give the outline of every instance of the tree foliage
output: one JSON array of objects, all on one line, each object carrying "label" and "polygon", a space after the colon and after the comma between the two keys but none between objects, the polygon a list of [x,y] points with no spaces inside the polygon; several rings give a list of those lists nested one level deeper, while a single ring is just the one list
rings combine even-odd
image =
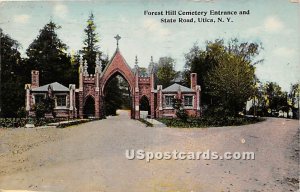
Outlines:
[{"label": "tree foliage", "polygon": [[[202,49],[195,43],[188,53],[185,54],[185,61],[186,59],[184,74],[185,82],[186,86],[190,84],[190,73],[198,73],[198,78],[197,82],[201,87],[201,101],[204,106],[214,105],[213,101],[215,101],[214,94],[211,94],[211,90],[208,90],[209,86],[208,85],[209,81],[208,80],[209,72],[218,67],[219,64],[225,61],[236,59],[240,60],[242,62],[247,63],[252,66],[262,61],[263,60],[255,60],[255,58],[259,53],[262,48],[260,44],[255,43],[241,42],[241,43],[236,39],[231,39],[226,45],[223,39],[217,39],[213,41],[207,41],[204,49]],[[233,57],[231,59],[228,57]]]},{"label": "tree foliage", "polygon": [[1,89],[0,93],[1,109],[0,115],[3,117],[15,117],[19,108],[24,104],[24,78],[23,61],[21,58],[20,53],[17,49],[21,46],[16,40],[12,39],[9,35],[2,33],[2,29],[0,28],[0,45],[1,67]]},{"label": "tree foliage", "polygon": [[220,105],[224,107],[232,115],[237,115],[238,112],[243,110],[245,106],[246,101],[254,95],[255,82],[254,79],[254,67],[250,65],[246,62],[243,62],[240,57],[228,55],[221,59],[219,64],[209,72],[205,79],[208,92],[208,94],[214,98],[215,105]]},{"label": "tree foliage", "polygon": [[299,112],[300,96],[300,84],[298,83],[294,83],[296,84],[292,84],[291,87],[289,95],[291,102],[291,107],[293,115],[293,118],[298,118],[299,120]]},{"label": "tree foliage", "polygon": [[70,56],[66,53],[67,45],[62,42],[58,37],[55,31],[62,28],[53,22],[51,21],[41,29],[39,34],[36,39],[32,42],[26,51],[26,53],[29,58],[28,60],[29,70],[27,75],[30,75],[30,70],[36,69],[40,71],[40,85],[51,83],[56,81],[66,85],[73,82],[71,82],[71,72],[70,74],[71,65]]},{"label": "tree foliage", "polygon": [[120,89],[119,82],[118,78],[112,78],[107,84],[105,88],[105,114],[108,115],[116,115],[116,110],[121,108],[122,106],[122,90]]},{"label": "tree foliage", "polygon": [[256,103],[257,113],[258,115],[263,116],[278,116],[278,112],[281,111],[288,113],[292,106],[290,101],[289,103],[290,97],[287,92],[283,91],[282,89],[277,83],[273,82],[268,82],[266,83],[260,84],[259,88],[258,89],[258,95],[256,95],[257,99]]},{"label": "tree foliage", "polygon": [[186,84],[189,84],[189,74],[193,72],[198,73],[198,84],[200,84],[202,89],[202,101],[204,105],[222,107],[223,112],[227,112],[230,115],[235,115],[245,107],[245,102],[254,95],[255,87],[255,74],[254,76],[255,69],[254,65],[262,61],[255,61],[255,57],[258,55],[261,48],[261,44],[244,42],[240,43],[237,39],[232,39],[226,44],[221,40],[218,39],[214,41],[208,41],[204,50],[200,49],[198,45],[195,44],[190,51],[190,52],[185,55],[186,61],[185,69]]},{"label": "tree foliage", "polygon": [[86,37],[83,43],[84,43],[83,49],[79,53],[83,55],[83,59],[86,60],[87,60],[88,66],[88,72],[89,74],[93,74],[95,69],[95,63],[96,55],[99,53],[101,57],[101,53],[99,50],[100,48],[98,44],[97,44],[100,40],[99,41],[99,36],[97,32],[96,31],[96,26],[94,22],[94,17],[93,13],[91,13],[88,20],[87,21],[87,25],[85,29],[84,30]]},{"label": "tree foliage", "polygon": [[175,70],[175,60],[170,57],[161,57],[159,60],[157,68],[157,85],[162,85],[163,87],[164,88],[170,85],[173,79],[177,78],[179,73]]},{"label": "tree foliage", "polygon": [[173,108],[175,109],[176,116],[184,122],[186,122],[188,118],[188,115],[184,108],[183,102],[181,98],[174,98],[173,104]]}]

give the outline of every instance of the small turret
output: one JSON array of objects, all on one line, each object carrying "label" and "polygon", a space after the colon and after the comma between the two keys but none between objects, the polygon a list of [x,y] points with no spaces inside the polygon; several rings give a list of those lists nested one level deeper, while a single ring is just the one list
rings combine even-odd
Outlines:
[{"label": "small turret", "polygon": [[83,60],[82,55],[80,55],[79,62],[79,73],[83,73]]},{"label": "small turret", "polygon": [[136,55],[135,59],[134,72],[136,74],[140,73],[139,72],[138,59]]},{"label": "small turret", "polygon": [[153,56],[151,56],[151,60],[148,67],[148,75],[151,76],[151,75],[154,71],[154,67]]},{"label": "small turret", "polygon": [[88,70],[87,72],[88,66],[86,59],[84,62],[84,68],[83,66],[84,69],[83,76],[88,76]]},{"label": "small turret", "polygon": [[99,52],[96,56],[96,61],[95,74],[99,73],[100,75],[101,71],[101,60],[99,54]]}]

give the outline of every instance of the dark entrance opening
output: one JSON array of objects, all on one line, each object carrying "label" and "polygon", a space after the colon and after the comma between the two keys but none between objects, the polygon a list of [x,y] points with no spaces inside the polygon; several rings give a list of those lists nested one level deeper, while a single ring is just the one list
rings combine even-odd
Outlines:
[{"label": "dark entrance opening", "polygon": [[128,116],[130,116],[131,112],[132,104],[131,100],[132,100],[131,94],[130,87],[128,83],[124,77],[120,74],[116,73],[109,79],[104,88],[104,108],[103,110],[105,114],[105,116],[113,116],[117,115],[117,110],[122,109],[120,110],[128,110]]},{"label": "dark entrance opening", "polygon": [[88,96],[86,99],[85,103],[84,104],[83,114],[84,118],[91,118],[95,117],[95,102],[93,97],[92,96]]},{"label": "dark entrance opening", "polygon": [[145,96],[145,95],[141,97],[140,102],[140,116],[141,118],[145,118],[150,115],[151,115],[151,111],[149,99]]}]

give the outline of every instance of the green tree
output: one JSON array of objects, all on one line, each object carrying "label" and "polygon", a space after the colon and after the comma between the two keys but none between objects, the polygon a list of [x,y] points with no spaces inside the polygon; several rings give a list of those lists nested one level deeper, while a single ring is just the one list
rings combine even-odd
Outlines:
[{"label": "green tree", "polygon": [[86,37],[86,38],[83,43],[84,43],[83,49],[79,53],[83,55],[83,59],[86,60],[87,60],[88,66],[88,72],[89,74],[93,74],[95,69],[95,63],[96,55],[99,54],[103,54],[99,51],[100,47],[96,44],[99,42],[99,37],[97,33],[96,32],[96,26],[94,22],[94,17],[93,13],[91,13],[88,20],[87,21],[87,26],[84,30]]},{"label": "green tree", "polygon": [[176,116],[183,121],[186,122],[188,118],[188,115],[184,108],[183,104],[182,99],[178,98],[174,98],[173,104],[173,108],[175,109]]},{"label": "green tree", "polygon": [[21,59],[20,53],[17,49],[21,46],[16,40],[12,39],[9,35],[2,33],[2,29],[0,27],[0,51],[1,77],[0,101],[0,105],[1,109],[0,114],[1,117],[16,117],[18,109],[24,105],[24,85],[23,62]]},{"label": "green tree", "polygon": [[296,107],[295,103],[295,99],[293,102],[293,94],[296,92],[292,89],[298,87],[296,86],[292,86],[290,94],[286,92],[282,91],[282,89],[277,83],[273,82],[269,82],[265,83],[260,83],[258,87],[256,98],[257,98],[256,102],[257,114],[261,116],[275,116],[277,117],[280,110],[288,114],[291,109],[294,113],[294,109],[293,106]]},{"label": "green tree", "polygon": [[35,117],[38,119],[44,118],[47,111],[46,110],[45,104],[42,102],[40,103],[39,103],[33,106],[33,108],[35,112]]},{"label": "green tree", "polygon": [[290,93],[291,107],[293,114],[293,118],[299,118],[299,105],[300,101],[299,103],[300,97],[300,84],[298,83],[291,85]]},{"label": "green tree", "polygon": [[197,83],[199,85],[201,85],[201,101],[203,105],[207,105],[211,104],[212,100],[212,98],[208,93],[206,87],[206,83],[204,79],[208,74],[208,73],[214,66],[218,64],[218,59],[225,53],[225,49],[223,40],[218,40],[218,39],[213,42],[209,41],[206,42],[206,46],[205,50],[201,50],[199,46],[195,43],[188,53],[185,54],[185,58],[186,62],[185,67],[184,74],[183,76],[185,81],[185,85],[188,86],[190,85],[190,73],[198,73],[197,78],[198,76]]},{"label": "green tree", "polygon": [[161,57],[159,60],[157,68],[157,85],[162,85],[164,89],[165,88],[170,85],[172,81],[176,78],[177,78],[179,73],[175,70],[175,60],[170,57]]},{"label": "green tree", "polygon": [[248,62],[243,62],[242,58],[238,56],[227,53],[229,54],[224,54],[223,58],[219,60],[220,63],[209,72],[205,79],[208,92],[208,94],[215,98],[215,105],[222,106],[228,113],[228,115],[237,115],[245,106],[246,101],[250,98],[254,96],[254,90],[255,84],[254,77],[255,79],[254,73],[255,71],[253,66]]},{"label": "green tree", "polygon": [[55,31],[62,28],[53,22],[51,21],[41,29],[39,34],[36,39],[32,42],[26,51],[28,57],[28,64],[30,70],[35,69],[40,71],[40,83],[41,85],[54,82],[56,81],[63,84],[67,86],[70,83],[72,83],[70,70],[71,68],[71,60],[70,56],[66,53],[67,47],[58,37]]},{"label": "green tree", "polygon": [[[266,93],[266,84],[262,83],[257,81],[257,86],[255,92],[255,100],[253,100],[253,106],[250,110],[250,114],[254,115],[263,116],[267,116],[268,114],[268,108],[269,102]],[[255,113],[254,111],[255,109]]]},{"label": "green tree", "polygon": [[277,83],[273,82],[269,82],[267,83],[266,84],[266,94],[268,101],[268,110],[271,114],[271,116],[277,116],[278,111],[281,110],[285,112],[288,112],[289,107],[287,101],[287,93],[282,91],[282,89]]},{"label": "green tree", "polygon": [[204,49],[200,49],[200,48],[196,42],[188,53],[184,55],[186,61],[184,75],[186,85],[190,85],[190,73],[198,73],[198,78],[197,82],[201,87],[201,101],[203,105],[213,105],[213,102],[216,98],[213,97],[209,92],[207,84],[207,77],[209,72],[220,64],[225,57],[229,55],[233,55],[240,58],[242,62],[248,62],[253,66],[258,63],[263,61],[259,60],[255,61],[255,58],[259,53],[262,48],[261,44],[244,42],[240,43],[237,39],[231,39],[226,45],[223,39],[217,39],[213,41],[207,41]]}]

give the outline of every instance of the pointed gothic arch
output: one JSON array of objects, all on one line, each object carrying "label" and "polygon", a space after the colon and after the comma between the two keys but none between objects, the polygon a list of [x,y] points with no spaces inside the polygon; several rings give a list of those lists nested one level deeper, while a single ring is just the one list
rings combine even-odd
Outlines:
[{"label": "pointed gothic arch", "polygon": [[[123,71],[118,70],[114,70],[114,72],[108,76],[107,80],[105,82],[102,87],[103,104],[104,108],[103,110],[105,113],[105,115],[114,115],[116,109],[114,109],[114,108],[116,104],[112,104],[112,106],[109,105],[110,102],[112,97],[114,97],[116,101],[116,99],[120,99],[120,103],[122,101],[126,101],[125,106],[129,107],[131,111],[131,118],[133,114],[132,113],[133,108],[132,105],[133,101],[132,100],[133,89],[130,85],[128,81],[122,72]],[[108,90],[108,88],[111,84],[112,80],[117,79],[118,76],[122,78],[127,84],[128,85],[126,90],[128,91],[124,92],[124,88],[119,87],[121,91],[121,94],[128,93],[128,96],[123,97],[124,95],[123,96],[122,94],[122,98],[119,98],[121,95],[118,94],[118,98],[115,97],[114,93],[107,92]],[[119,86],[121,86],[120,83]]]},{"label": "pointed gothic arch", "polygon": [[119,50],[119,48],[117,48],[112,58],[103,71],[100,80],[101,90],[103,98],[102,101],[104,107],[104,90],[107,85],[108,82],[114,77],[118,75],[122,76],[127,82],[130,88],[130,95],[132,100],[131,103],[131,118],[138,118],[135,111],[134,106],[135,94],[134,90],[135,84],[135,76],[132,70],[125,60],[121,54]]},{"label": "pointed gothic arch", "polygon": [[121,54],[118,48],[117,49],[112,58],[105,68],[102,73],[101,80],[101,84],[103,85],[102,89],[102,91],[109,79],[117,73],[121,75],[128,83],[131,89],[133,90],[134,86],[135,76],[130,67],[127,63],[126,61]]},{"label": "pointed gothic arch", "polygon": [[120,76],[127,82],[130,88],[131,93],[132,92],[134,88],[132,85],[131,83],[130,85],[130,79],[129,81],[128,77],[126,77],[123,71],[119,69],[113,69],[115,70],[111,71],[111,73],[105,77],[105,80],[103,77],[102,87],[102,91],[103,93],[107,85],[110,81],[112,79],[119,75]]}]

